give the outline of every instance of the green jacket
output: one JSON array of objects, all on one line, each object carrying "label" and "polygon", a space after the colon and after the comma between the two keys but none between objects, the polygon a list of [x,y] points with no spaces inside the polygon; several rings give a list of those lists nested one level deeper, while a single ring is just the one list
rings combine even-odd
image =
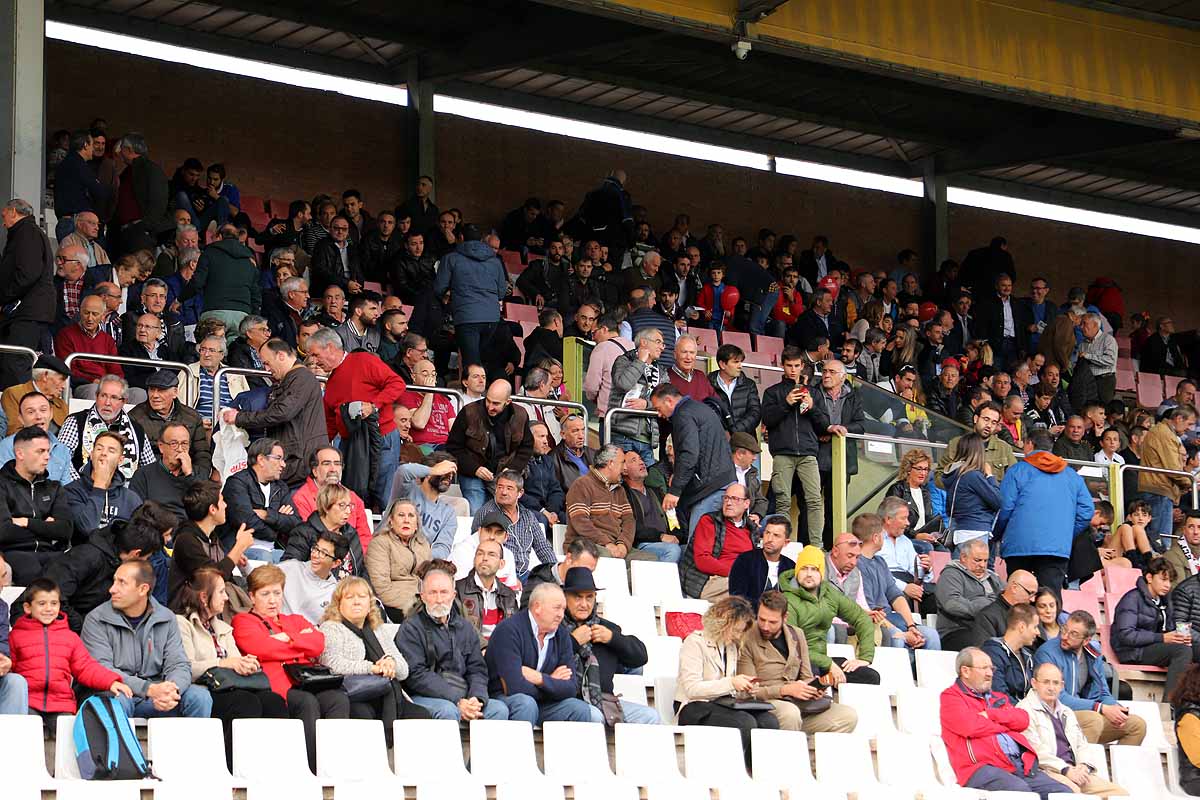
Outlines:
[{"label": "green jacket", "polygon": [[811,663],[816,670],[822,672],[827,671],[832,662],[827,653],[826,636],[834,618],[840,618],[852,628],[857,638],[856,657],[869,663],[873,660],[874,648],[875,626],[870,617],[855,601],[849,598],[827,581],[822,581],[815,594],[799,586],[795,579],[795,570],[788,570],[779,576],[779,586],[788,603],[787,623],[803,629],[806,635]]},{"label": "green jacket", "polygon": [[185,287],[181,298],[185,300],[196,294],[203,294],[205,311],[239,311],[248,314],[259,314],[261,307],[260,271],[254,264],[254,253],[248,248],[235,240],[224,239],[212,243],[204,249],[192,279]]}]

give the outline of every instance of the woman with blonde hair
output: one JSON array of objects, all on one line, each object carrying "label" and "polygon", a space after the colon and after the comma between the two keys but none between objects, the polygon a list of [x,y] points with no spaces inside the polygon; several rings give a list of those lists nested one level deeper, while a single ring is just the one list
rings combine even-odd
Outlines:
[{"label": "woman with blonde hair", "polygon": [[877,299],[871,299],[863,307],[863,312],[851,328],[849,336],[860,341],[865,341],[865,337],[868,330],[880,327],[880,322],[884,314],[883,303]]},{"label": "woman with blonde hair", "polygon": [[353,718],[382,720],[384,724],[385,737],[388,747],[392,746],[392,722],[396,719],[430,719],[429,711],[405,699],[399,683],[408,677],[408,665],[394,643],[400,626],[384,621],[370,584],[364,578],[348,577],[340,581],[326,610],[319,628],[326,640],[319,662],[337,674],[345,676],[344,687],[350,700],[350,714]]},{"label": "woman with blonde hair", "polygon": [[953,531],[952,538],[955,549],[964,542],[978,538],[986,538],[990,541],[992,532],[1002,501],[999,486],[986,459],[985,442],[977,433],[968,433],[959,438],[956,453],[959,459],[948,466],[943,476],[943,485],[947,493],[946,508]]},{"label": "woman with blonde hair", "polygon": [[322,486],[316,496],[316,508],[306,521],[291,531],[282,559],[307,560],[321,533],[326,532],[338,533],[345,538],[349,546],[347,553],[333,568],[332,573],[338,580],[349,575],[365,576],[365,560],[361,541],[356,530],[350,523],[353,512],[350,490],[340,483]]},{"label": "woman with blonde hair", "polygon": [[728,596],[713,604],[704,615],[702,629],[689,635],[681,645],[675,701],[678,710],[677,719],[679,725],[703,725],[737,728],[741,734],[744,753],[748,759],[750,751],[750,731],[760,728],[778,729],[779,725],[770,705],[765,703],[765,710],[738,709],[737,697],[749,697],[756,679],[738,672],[738,657],[740,641],[755,623],[755,612],[749,602],[742,597]]},{"label": "woman with blonde hair", "polygon": [[887,490],[887,496],[896,497],[905,501],[909,508],[909,527],[904,533],[914,540],[914,547],[918,553],[926,553],[935,548],[938,542],[942,518],[934,515],[932,487],[929,480],[933,467],[932,456],[924,450],[912,449],[905,453],[900,462],[896,482]]},{"label": "woman with blonde hair", "polygon": [[375,533],[366,552],[366,570],[390,621],[400,623],[411,613],[418,597],[419,580],[416,574],[417,567],[432,558],[432,545],[422,532],[419,512],[411,499],[403,498],[392,501],[386,511],[380,528]]}]

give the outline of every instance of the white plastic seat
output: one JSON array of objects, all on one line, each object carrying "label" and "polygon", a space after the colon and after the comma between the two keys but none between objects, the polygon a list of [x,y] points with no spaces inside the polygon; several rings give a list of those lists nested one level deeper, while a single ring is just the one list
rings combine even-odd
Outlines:
[{"label": "white plastic seat", "polygon": [[[872,767],[872,759],[868,737],[854,733],[832,733],[822,732],[816,734],[816,776],[819,783],[849,792],[857,792],[877,786],[878,780]],[[854,769],[847,769],[847,765],[854,765]]]},{"label": "white plastic seat", "polygon": [[929,738],[929,746],[937,771],[938,777],[943,787],[961,787],[953,770],[944,741],[940,736]]},{"label": "white plastic seat", "polygon": [[678,568],[677,564],[669,562],[632,561],[630,567],[633,596],[651,601],[656,605],[661,605],[666,601],[683,599]]},{"label": "white plastic seat", "polygon": [[[446,800],[446,798],[455,798],[455,800],[486,800],[487,794],[484,784],[471,780],[460,781],[446,782],[427,781],[417,785],[416,792],[416,800]],[[377,794],[372,797],[364,797],[363,800],[378,800],[382,796]],[[335,796],[335,800],[341,799]]]},{"label": "white plastic seat", "polygon": [[[246,800],[321,800],[323,793],[321,785],[315,782],[292,782],[285,777],[281,780],[256,780],[249,785],[246,790]],[[370,786],[378,791],[378,785],[373,783]]]},{"label": "white plastic seat", "polygon": [[675,716],[674,707],[674,702],[677,685],[677,675],[655,677],[653,682],[654,690],[654,706],[663,724],[673,724]]},{"label": "white plastic seat", "polygon": [[[248,783],[273,780],[284,774],[294,782],[316,782],[308,763],[307,750],[302,721],[290,719],[260,719],[246,718],[233,720],[232,729],[234,742],[233,755],[234,777]],[[262,758],[261,749],[264,742],[271,742],[271,758]]]},{"label": "white plastic seat", "polygon": [[750,782],[740,782],[729,784],[723,784],[717,787],[717,791],[719,800],[780,800],[780,790],[774,787],[757,784]]},{"label": "white plastic seat", "polygon": [[25,591],[25,586],[8,586],[0,589],[0,600],[11,608],[17,601]]},{"label": "white plastic seat", "polygon": [[525,781],[545,778],[538,767],[535,752],[532,726],[525,722],[513,720],[472,720],[470,724],[471,775],[486,785],[498,785],[510,781]]},{"label": "white plastic seat", "polygon": [[[917,684],[922,687],[935,689],[940,692],[953,684],[956,679],[954,663],[958,655],[958,651],[933,651],[921,649],[915,651],[917,675]],[[898,651],[907,654],[906,649],[894,648]]]},{"label": "white plastic seat", "polygon": [[507,780],[497,785],[495,794],[496,800],[564,800],[564,789],[562,785],[548,781],[544,779]]},{"label": "white plastic seat", "polygon": [[932,789],[938,796],[964,798],[976,795],[970,790],[940,786],[935,772],[934,761],[927,738],[910,734],[890,732],[881,732],[876,739],[876,752],[880,783],[907,791],[929,793]]},{"label": "white plastic seat", "polygon": [[683,782],[683,777],[679,771],[675,745],[675,733],[678,727],[663,725],[657,726],[622,723],[615,726],[616,774],[643,786]]},{"label": "white plastic seat", "polygon": [[1171,793],[1164,778],[1160,753],[1153,747],[1112,745],[1109,749],[1112,771],[1112,780],[1134,796],[1148,800],[1164,800],[1180,796]]},{"label": "white plastic seat", "polygon": [[604,601],[608,602],[610,598],[619,597],[630,597],[629,585],[625,560],[618,558],[603,557],[597,560],[597,566],[593,572],[594,581],[599,590],[603,592]]},{"label": "white plastic seat", "polygon": [[427,782],[450,781],[469,781],[470,777],[463,760],[459,723],[453,720],[396,720],[393,725],[393,740],[398,746],[394,748],[394,770],[396,777],[407,786],[419,786]]},{"label": "white plastic seat", "polygon": [[37,785],[19,784],[6,785],[5,794],[6,800],[41,800],[42,788]]},{"label": "white plastic seat", "polygon": [[646,685],[653,685],[656,677],[677,676],[679,665],[679,656],[682,640],[676,637],[666,636],[659,636],[642,641],[647,646],[648,656],[648,661],[643,667],[643,679]]},{"label": "white plastic seat", "polygon": [[643,676],[628,674],[613,674],[613,685],[614,693],[622,700],[643,705],[648,705],[647,688]]},{"label": "white plastic seat", "polygon": [[230,786],[241,785],[229,772],[227,767],[222,721],[214,718],[161,717],[148,720],[148,758],[152,761],[154,774],[164,781],[217,786]]},{"label": "white plastic seat", "polygon": [[588,722],[551,721],[543,723],[543,758],[546,776],[557,779],[567,785],[572,785],[581,778],[586,778],[589,783],[593,777],[599,779],[616,779],[609,761],[605,727]]},{"label": "white plastic seat", "polygon": [[[176,782],[156,782],[153,789],[153,800],[195,800],[199,795],[208,800],[232,800],[235,791],[232,787],[216,786],[211,784],[198,786],[191,783],[174,781]],[[318,784],[313,784],[317,790],[321,788]],[[295,794],[299,798],[303,798],[303,794]]]},{"label": "white plastic seat", "polygon": [[638,800],[640,795],[638,787],[634,783],[614,778],[610,781],[582,783],[575,785],[573,789],[574,800]]},{"label": "white plastic seat", "polygon": [[858,721],[853,733],[875,739],[878,735],[896,731],[892,716],[892,711],[889,695],[883,687],[874,685],[843,683],[838,690],[838,701],[854,709],[858,715]]},{"label": "white plastic seat", "polygon": [[751,747],[754,780],[782,788],[803,785],[806,792],[815,786],[810,764],[807,735],[803,732],[765,729],[751,730]]},{"label": "white plastic seat", "polygon": [[[58,716],[56,722],[56,743],[66,743],[55,747],[54,768],[54,776],[57,781],[82,780],[75,754],[73,731],[75,716],[65,714]],[[39,750],[41,746],[41,733],[39,731],[38,740]]]},{"label": "white plastic seat", "polygon": [[567,525],[563,524],[554,524],[552,527],[552,544],[554,553],[561,560],[564,556],[564,551],[565,537],[567,529]]},{"label": "white plastic seat", "polygon": [[385,783],[396,780],[389,763],[382,723],[378,720],[344,719],[319,719],[316,724],[317,743],[316,748],[318,776],[332,783],[364,781]]},{"label": "white plastic seat", "polygon": [[895,696],[901,690],[914,686],[912,667],[909,657],[909,651],[905,648],[876,647],[871,666],[880,676],[880,685],[886,689],[889,695]]},{"label": "white plastic seat", "polygon": [[842,643],[828,643],[826,646],[827,655],[831,658],[838,658],[853,659],[855,656],[855,650],[853,645]]},{"label": "white plastic seat", "polygon": [[1036,800],[1039,796],[1035,793],[1031,792],[1009,791],[993,791],[984,793],[988,800]]},{"label": "white plastic seat", "polygon": [[[7,785],[47,788],[54,784],[46,764],[43,737],[43,723],[38,715],[0,715],[0,742],[5,743],[0,749],[0,773]],[[70,750],[69,757],[74,761],[73,740],[69,738],[60,738],[56,751]]]},{"label": "white plastic seat", "polygon": [[55,796],[59,800],[140,800],[140,781],[84,781],[80,780],[58,785]]},{"label": "white plastic seat", "polygon": [[899,730],[905,733],[923,736],[941,736],[940,713],[936,713],[940,707],[940,691],[933,689],[911,686],[898,692],[896,696],[897,721]]},{"label": "white plastic seat", "polygon": [[1160,752],[1165,752],[1172,748],[1166,738],[1161,714],[1158,703],[1151,701],[1128,701],[1123,703],[1129,710],[1131,714],[1141,717],[1144,721],[1146,726],[1146,734],[1141,746],[1153,748]]},{"label": "white plastic seat", "polygon": [[[334,789],[334,800],[374,800],[394,794],[396,787],[394,782],[358,781],[360,782],[342,783],[337,784]],[[447,794],[442,797],[456,796]]]},{"label": "white plastic seat", "polygon": [[685,772],[688,779],[708,786],[721,787],[750,782],[745,767],[739,730],[731,728],[696,725],[683,726]]},{"label": "white plastic seat", "polygon": [[[1106,780],[1111,780],[1107,752],[1103,745],[1096,743],[1088,743],[1082,749],[1080,756],[1081,760],[1095,767],[1097,776]],[[1168,753],[1176,752],[1175,748],[1169,748]],[[1173,771],[1169,774],[1177,775],[1177,771]]]},{"label": "white plastic seat", "polygon": [[606,594],[601,616],[605,619],[621,627],[623,634],[635,636],[643,641],[659,635],[658,626],[653,603],[644,599],[613,594]]}]

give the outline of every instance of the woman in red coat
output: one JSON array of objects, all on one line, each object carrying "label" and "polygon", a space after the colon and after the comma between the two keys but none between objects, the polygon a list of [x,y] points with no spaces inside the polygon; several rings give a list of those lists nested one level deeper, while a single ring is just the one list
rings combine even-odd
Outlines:
[{"label": "woman in red coat", "polygon": [[57,714],[75,714],[77,707],[72,681],[96,691],[109,691],[131,697],[133,692],[122,680],[119,674],[102,666],[88,652],[79,636],[68,627],[66,614],[60,611],[61,599],[59,586],[51,579],[39,578],[30,583],[25,594],[24,615],[13,624],[9,639],[13,672],[22,675],[28,683],[30,710],[44,716],[49,727]]},{"label": "woman in red coat", "polygon": [[273,691],[286,699],[290,716],[303,722],[310,766],[316,772],[316,719],[349,719],[350,705],[346,692],[340,688],[313,693],[294,687],[284,668],[285,664],[316,664],[325,646],[325,636],[303,616],[281,614],[285,573],[274,565],[263,565],[252,571],[247,579],[253,610],[235,616],[232,621],[235,642],[242,654],[255,656],[269,680]]}]

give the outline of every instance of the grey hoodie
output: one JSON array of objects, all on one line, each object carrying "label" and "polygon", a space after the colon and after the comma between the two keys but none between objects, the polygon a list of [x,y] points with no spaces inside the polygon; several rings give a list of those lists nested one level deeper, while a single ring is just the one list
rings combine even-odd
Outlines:
[{"label": "grey hoodie", "polygon": [[985,608],[991,605],[1003,590],[1003,584],[996,573],[988,571],[982,580],[974,576],[957,561],[951,561],[942,571],[936,584],[936,597],[938,608],[937,633],[942,637],[974,626],[976,616]]},{"label": "grey hoodie", "polygon": [[146,614],[135,630],[127,617],[112,606],[111,600],[97,607],[88,614],[84,622],[81,637],[89,653],[102,665],[119,673],[137,697],[146,697],[149,685],[167,681],[173,682],[181,694],[192,684],[192,670],[181,641],[178,624],[174,614],[151,597]]}]

